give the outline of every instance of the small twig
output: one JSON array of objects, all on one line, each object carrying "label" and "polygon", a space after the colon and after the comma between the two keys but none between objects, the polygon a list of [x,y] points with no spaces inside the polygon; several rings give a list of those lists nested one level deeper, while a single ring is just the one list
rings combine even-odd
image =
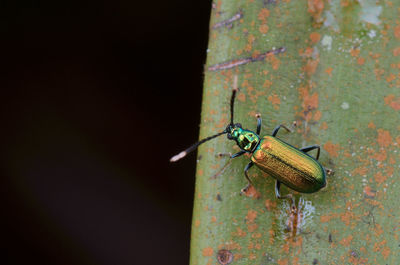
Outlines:
[{"label": "small twig", "polygon": [[208,68],[209,71],[214,71],[230,69],[231,68],[252,62],[260,61],[264,60],[267,56],[269,56],[285,52],[287,48],[283,47],[281,47],[277,49],[270,50],[255,57],[250,57],[239,59],[237,59],[213,65]]},{"label": "small twig", "polygon": [[230,27],[234,21],[241,19],[243,17],[243,13],[244,12],[240,11],[230,18],[217,23],[212,26],[212,29],[216,29],[221,27],[228,26]]}]

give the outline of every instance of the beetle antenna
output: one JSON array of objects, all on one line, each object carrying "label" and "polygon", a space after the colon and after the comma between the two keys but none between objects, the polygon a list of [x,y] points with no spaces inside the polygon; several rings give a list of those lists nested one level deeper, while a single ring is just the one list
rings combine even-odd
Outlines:
[{"label": "beetle antenna", "polygon": [[186,156],[189,153],[193,151],[200,145],[205,142],[215,138],[219,136],[227,133],[227,131],[225,129],[224,131],[208,137],[203,139],[196,143],[191,146],[185,150],[174,156],[170,159],[170,162],[175,162]]},{"label": "beetle antenna", "polygon": [[237,85],[238,79],[237,75],[234,76],[233,85],[233,89],[230,103],[231,119],[231,125],[235,124],[234,123],[233,121],[234,113],[234,103],[237,90],[238,92],[238,87]]}]

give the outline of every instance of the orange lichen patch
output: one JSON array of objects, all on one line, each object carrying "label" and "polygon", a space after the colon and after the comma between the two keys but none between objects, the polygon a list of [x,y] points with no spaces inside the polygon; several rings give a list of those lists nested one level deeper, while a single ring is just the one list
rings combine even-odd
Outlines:
[{"label": "orange lichen patch", "polygon": [[210,115],[214,115],[218,113],[216,110],[212,109],[209,111]]},{"label": "orange lichen patch", "polygon": [[279,106],[281,102],[278,96],[279,95],[274,94],[272,96],[271,94],[268,98],[268,99],[273,105],[274,109],[278,110],[279,108]]},{"label": "orange lichen patch", "polygon": [[265,23],[270,14],[270,11],[267,9],[266,8],[262,8],[258,14],[258,19],[262,21],[264,23]]},{"label": "orange lichen patch", "polygon": [[375,191],[372,191],[370,186],[365,186],[363,190],[364,194],[369,197],[375,197],[375,193],[376,195]]},{"label": "orange lichen patch", "polygon": [[348,247],[350,244],[353,238],[352,234],[351,236],[350,234],[349,236],[342,239],[339,243],[344,246]]},{"label": "orange lichen patch", "polygon": [[220,168],[220,164],[216,164],[209,166],[212,168],[210,169],[216,170]]},{"label": "orange lichen patch", "polygon": [[249,224],[247,228],[250,233],[253,232],[258,229],[258,225],[256,224]]},{"label": "orange lichen patch", "polygon": [[252,50],[252,46],[256,38],[255,37],[253,34],[249,34],[248,37],[247,42],[247,46],[246,44],[245,49],[248,53],[249,52]]},{"label": "orange lichen patch", "polygon": [[261,238],[262,236],[262,234],[260,233],[254,233],[253,235],[252,233],[252,238]]},{"label": "orange lichen patch", "polygon": [[237,231],[236,232],[232,232],[232,236],[242,237],[246,236],[247,233],[241,229],[242,228],[237,227]]},{"label": "orange lichen patch", "polygon": [[333,76],[332,75],[333,68],[332,67],[328,67],[325,71],[329,76]]},{"label": "orange lichen patch", "polygon": [[364,258],[356,256],[350,255],[349,259],[348,260],[349,263],[354,264],[361,264],[359,265],[366,264],[371,264],[368,262],[368,258]]},{"label": "orange lichen patch", "polygon": [[208,257],[212,256],[214,251],[213,250],[211,247],[207,247],[202,250],[202,255],[206,257]]},{"label": "orange lichen patch", "polygon": [[195,220],[195,227],[199,227],[200,225],[200,220]]},{"label": "orange lichen patch", "polygon": [[353,156],[348,152],[346,150],[343,154],[344,156],[349,158],[349,157]]},{"label": "orange lichen patch", "polygon": [[375,129],[376,128],[375,124],[371,121],[370,123],[369,121],[368,128]]},{"label": "orange lichen patch", "polygon": [[246,196],[247,197],[254,198],[258,199],[261,195],[255,188],[252,184],[248,189],[242,192],[242,194]]},{"label": "orange lichen patch", "polygon": [[[341,221],[347,226],[349,226],[352,221],[355,222],[353,221],[360,219],[350,210],[346,210],[345,213],[341,214],[340,217]],[[353,223],[352,228],[354,225]]]},{"label": "orange lichen patch", "polygon": [[320,127],[322,130],[326,130],[328,127],[327,123],[325,122],[323,122]]},{"label": "orange lichen patch", "polygon": [[316,109],[318,106],[319,100],[318,95],[316,92],[311,95],[310,95],[308,90],[309,89],[300,87],[298,90],[299,90],[300,96],[303,100],[302,107],[306,110]]},{"label": "orange lichen patch", "polygon": [[395,95],[391,94],[390,94],[384,98],[384,100],[385,104],[389,106],[395,110],[400,110],[400,97],[396,98]]},{"label": "orange lichen patch", "polygon": [[260,24],[259,30],[262,34],[266,34],[268,32],[269,28],[267,24],[262,24],[261,26]]},{"label": "orange lichen patch", "polygon": [[270,54],[272,55],[266,57],[266,61],[270,63],[271,64],[273,69],[276,70],[278,69],[280,64],[280,60],[273,54]]},{"label": "orange lichen patch", "polygon": [[385,182],[387,178],[387,176],[385,176],[381,173],[383,172],[378,171],[380,172],[377,172],[374,176],[375,181],[380,185],[381,184]]},{"label": "orange lichen patch", "polygon": [[241,253],[235,253],[234,257],[234,261],[237,261],[243,258],[245,256]]},{"label": "orange lichen patch", "polygon": [[252,118],[257,116],[258,113],[259,115],[259,113],[253,110],[254,111],[250,111],[246,114],[250,117],[252,117]]},{"label": "orange lichen patch", "polygon": [[272,201],[268,199],[265,201],[265,206],[269,212],[270,210],[271,212],[271,209],[276,207],[277,203],[276,204],[276,200]]},{"label": "orange lichen patch", "polygon": [[215,223],[217,220],[215,216],[212,216],[211,218],[211,222]]},{"label": "orange lichen patch", "polygon": [[249,209],[251,210],[248,210],[248,214],[246,216],[246,222],[249,223],[253,223],[257,216],[257,212],[253,210]]},{"label": "orange lichen patch", "polygon": [[272,229],[271,228],[268,232],[269,236],[270,236],[269,243],[272,244],[273,244],[275,237],[275,231]]},{"label": "orange lichen patch", "polygon": [[357,60],[357,64],[362,65],[365,63],[365,59],[363,57],[359,57]]},{"label": "orange lichen patch", "polygon": [[303,68],[303,69],[307,74],[309,76],[313,75],[315,73],[319,63],[319,58],[315,58],[317,59],[309,59],[306,64]]},{"label": "orange lichen patch", "polygon": [[252,73],[245,73],[244,76],[244,78],[251,78],[255,75]]},{"label": "orange lichen patch", "polygon": [[370,158],[372,158],[378,161],[382,161],[381,162],[385,160],[386,160],[387,156],[386,151],[385,149],[381,149],[380,151],[375,153],[370,156]]},{"label": "orange lichen patch", "polygon": [[391,250],[390,252],[390,247],[389,249],[386,245],[382,250],[381,252],[384,258],[384,260],[386,260],[390,254]]},{"label": "orange lichen patch", "polygon": [[328,152],[331,157],[338,157],[339,144],[333,144],[333,143],[329,141],[323,145],[324,149]]},{"label": "orange lichen patch", "polygon": [[393,55],[395,56],[399,56],[400,54],[400,47],[398,47],[393,50]]},{"label": "orange lichen patch", "polygon": [[278,265],[288,265],[289,263],[288,259],[281,259],[283,260],[280,259],[277,261]]},{"label": "orange lichen patch", "polygon": [[322,112],[318,110],[317,110],[314,115],[313,118],[315,121],[319,121],[320,120],[322,116]]},{"label": "orange lichen patch", "polygon": [[356,49],[352,48],[350,51],[351,56],[355,57],[359,57],[358,56],[360,52],[360,51],[357,47]]},{"label": "orange lichen patch", "polygon": [[381,54],[377,53],[369,52],[370,57],[376,60],[376,62],[378,62],[377,59],[379,59],[381,56]]},{"label": "orange lichen patch", "polygon": [[374,233],[375,238],[377,238],[382,235],[384,231],[383,230],[382,226],[378,223],[376,223],[374,229],[373,227]]},{"label": "orange lichen patch", "polygon": [[[255,59],[259,57],[261,53],[259,50],[254,50],[251,56],[252,56],[253,59]],[[247,78],[251,78],[251,76],[249,77],[244,77]]]},{"label": "orange lichen patch", "polygon": [[384,69],[375,68],[374,71],[375,75],[377,80],[381,80],[381,77],[384,73]]},{"label": "orange lichen patch", "polygon": [[342,7],[346,7],[350,5],[350,4],[349,0],[341,0],[340,3],[340,4]]},{"label": "orange lichen patch", "polygon": [[396,77],[392,72],[390,75],[386,77],[386,81],[389,82],[391,82],[396,79]]},{"label": "orange lichen patch", "polygon": [[263,87],[268,88],[270,88],[272,85],[272,81],[268,80],[265,80],[264,85],[263,83]]},{"label": "orange lichen patch", "polygon": [[385,260],[386,260],[390,253],[390,247],[389,249],[386,245],[387,241],[386,240],[382,240],[384,241],[374,243],[373,251],[374,250],[376,252],[380,252],[383,256]]},{"label": "orange lichen patch", "polygon": [[399,25],[395,27],[394,28],[394,34],[396,38],[400,38],[400,25]]},{"label": "orange lichen patch", "polygon": [[382,129],[378,129],[378,140],[377,138],[378,144],[382,147],[388,147],[392,142],[392,138],[389,131],[384,130]]},{"label": "orange lichen patch", "polygon": [[203,176],[204,172],[202,169],[199,169],[198,172],[198,176],[201,176],[199,177]]},{"label": "orange lichen patch", "polygon": [[223,244],[220,244],[218,247],[218,249],[222,249],[223,248],[229,250],[240,250],[242,249],[241,245],[236,242],[232,241],[229,241]]},{"label": "orange lichen patch", "polygon": [[320,22],[322,13],[324,8],[324,4],[323,0],[308,0],[308,9],[307,11],[309,12],[316,22]]},{"label": "orange lichen patch", "polygon": [[316,32],[312,32],[309,37],[310,37],[311,42],[314,44],[318,42],[320,40],[321,36],[320,34]]},{"label": "orange lichen patch", "polygon": [[339,216],[336,214],[331,214],[329,215],[325,215],[320,217],[320,221],[323,223],[328,222],[330,222],[331,219],[336,218]]},{"label": "orange lichen patch", "polygon": [[368,173],[369,169],[366,167],[360,167],[355,169],[351,172],[352,174],[353,175],[366,175]]},{"label": "orange lichen patch", "polygon": [[253,249],[254,247],[254,243],[253,242],[249,242],[248,249]]},{"label": "orange lichen patch", "polygon": [[228,120],[226,116],[224,118],[223,116],[215,126],[216,128],[220,128],[225,127],[228,122]]},{"label": "orange lichen patch", "polygon": [[314,50],[314,48],[312,47],[308,47],[304,50],[303,48],[299,49],[299,51],[298,52],[301,57],[303,57],[307,58],[311,57]]},{"label": "orange lichen patch", "polygon": [[244,102],[246,99],[246,95],[245,94],[240,92],[237,96],[237,99],[242,102]]},{"label": "orange lichen patch", "polygon": [[394,168],[390,166],[387,166],[386,169],[386,173],[388,176],[392,176],[394,172]]}]

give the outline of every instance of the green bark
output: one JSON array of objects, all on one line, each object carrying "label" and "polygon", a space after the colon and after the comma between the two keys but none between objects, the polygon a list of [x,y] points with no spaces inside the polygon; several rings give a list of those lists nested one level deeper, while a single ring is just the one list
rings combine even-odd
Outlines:
[{"label": "green bark", "polygon": [[[216,157],[216,152],[237,152],[237,147],[225,137],[221,137],[200,146],[196,180],[196,189],[191,242],[191,265],[219,264],[218,253],[233,254],[233,264],[400,264],[400,209],[398,201],[400,194],[399,152],[400,138],[400,2],[383,0],[324,0],[295,1],[291,0],[219,0],[213,4],[211,20],[209,47],[205,77],[200,138],[222,131],[229,122],[229,103],[234,75],[238,76],[239,93],[235,108],[235,121],[250,129],[256,129],[255,113],[261,113],[263,118],[262,135],[270,134],[273,128],[281,123],[291,126],[295,130],[291,134],[281,130],[278,137],[297,147],[315,144],[322,145],[320,160],[322,165],[335,171],[334,176],[328,176],[328,187],[314,194],[298,194],[283,186],[282,193],[295,193],[297,209],[292,212],[287,201],[274,199],[274,180],[254,166],[250,171],[256,191],[240,196],[240,190],[247,184],[242,171],[250,158],[245,156],[231,160]],[[273,47],[286,49],[273,52]]]}]

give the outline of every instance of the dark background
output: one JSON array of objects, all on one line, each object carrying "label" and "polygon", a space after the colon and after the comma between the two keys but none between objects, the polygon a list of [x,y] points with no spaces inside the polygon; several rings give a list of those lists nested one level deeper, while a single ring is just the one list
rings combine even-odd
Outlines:
[{"label": "dark background", "polygon": [[15,3],[11,6],[2,1],[0,18],[1,46],[1,156],[1,209],[3,264],[188,264],[194,183],[195,159],[192,155],[176,164],[169,164],[169,158],[197,140],[203,77],[203,66],[205,62],[211,1],[160,0],[154,1],[119,0],[106,2],[30,1]]}]

